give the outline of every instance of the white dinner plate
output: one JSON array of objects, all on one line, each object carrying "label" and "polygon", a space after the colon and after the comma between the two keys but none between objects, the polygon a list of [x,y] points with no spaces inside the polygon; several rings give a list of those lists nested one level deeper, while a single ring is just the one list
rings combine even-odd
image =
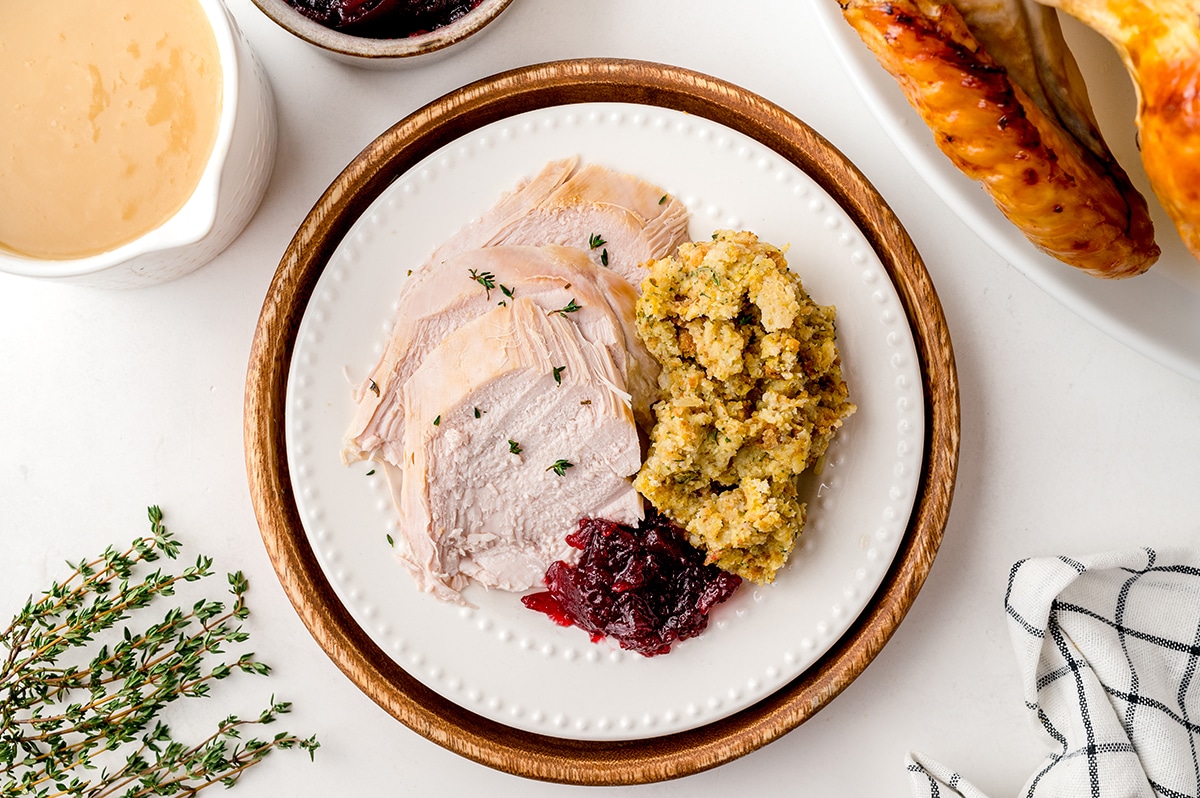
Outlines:
[{"label": "white dinner plate", "polygon": [[[881,584],[910,519],[924,455],[924,400],[918,360],[903,306],[872,247],[840,206],[805,173],[761,143],[715,122],[670,109],[619,103],[591,103],[537,109],[495,121],[447,143],[402,174],[369,205],[333,252],[313,291],[296,337],[286,400],[287,463],[305,535],[336,594],[362,630],[400,666],[431,690],[481,716],[526,731],[577,740],[632,740],[695,728],[744,709],[795,679],[845,633]],[[746,583],[730,601],[714,610],[708,632],[655,659],[629,653],[524,608],[517,594],[473,588],[466,593],[474,608],[455,607],[418,591],[406,571],[392,558],[387,536],[397,536],[396,515],[381,469],[365,462],[347,468],[338,461],[342,437],[354,414],[350,384],[363,378],[381,354],[396,318],[394,300],[407,274],[439,244],[550,160],[579,154],[586,161],[639,175],[679,197],[691,211],[691,238],[706,239],[718,228],[750,229],[766,241],[788,248],[788,258],[816,302],[837,305],[837,330],[847,381],[858,410],[839,432],[823,472],[805,481],[810,522],[791,561],[770,587]]]},{"label": "white dinner plate", "polygon": [[[1137,150],[1134,88],[1111,44],[1070,17],[1063,17],[1063,31],[1084,75],[1100,126],[1113,152],[1138,189],[1148,198],[1162,257],[1147,273],[1131,279],[1111,281],[1093,278],[1041,253],[1003,216],[979,186],[961,173],[937,148],[929,130],[909,104],[893,78],[889,76],[843,18],[837,3],[822,1],[815,6],[832,42],[858,91],[881,126],[918,173],[953,211],[1001,256],[1065,306],[1111,336],[1152,359],[1192,379],[1200,380],[1200,264],[1189,253],[1150,188]],[[897,207],[901,217],[919,211]]]}]

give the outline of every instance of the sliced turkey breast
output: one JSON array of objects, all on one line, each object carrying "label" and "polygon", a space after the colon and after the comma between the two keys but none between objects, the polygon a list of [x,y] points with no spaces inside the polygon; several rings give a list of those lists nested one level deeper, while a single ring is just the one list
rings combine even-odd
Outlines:
[{"label": "sliced turkey breast", "polygon": [[399,500],[400,524],[396,550],[420,588],[445,600],[464,602],[460,592],[471,578],[486,587],[520,591],[540,584],[548,566],[556,560],[574,561],[577,552],[564,541],[583,516],[601,517],[625,524],[636,524],[642,516],[642,503],[629,478],[640,466],[640,443],[618,370],[607,347],[585,339],[571,317],[547,312],[532,300],[519,297],[459,327],[430,352],[403,387],[406,429]]},{"label": "sliced turkey breast", "polygon": [[413,274],[399,303],[398,321],[383,356],[356,393],[357,413],[346,434],[342,456],[344,463],[373,458],[399,465],[404,445],[405,404],[402,398],[402,388],[433,348],[460,326],[514,299],[529,298],[546,313],[561,310],[575,322],[585,340],[605,348],[616,366],[623,388],[629,392],[635,416],[648,427],[653,419],[650,408],[656,398],[659,367],[636,333],[635,316],[636,291],[625,279],[592,263],[580,250],[552,245],[543,247],[503,246],[465,251],[437,266]]},{"label": "sliced turkey breast", "polygon": [[681,202],[657,186],[639,178],[592,164],[580,167],[578,157],[551,162],[539,174],[503,197],[491,210],[456,233],[433,253],[427,265],[434,265],[467,250],[504,244],[557,244],[576,247],[588,253],[595,263],[609,267],[639,288],[644,272],[640,264],[652,259],[666,257],[688,239],[688,211]]}]

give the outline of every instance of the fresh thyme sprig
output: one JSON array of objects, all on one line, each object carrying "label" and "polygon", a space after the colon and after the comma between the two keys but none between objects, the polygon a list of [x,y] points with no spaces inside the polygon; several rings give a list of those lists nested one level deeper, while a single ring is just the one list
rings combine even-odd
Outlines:
[{"label": "fresh thyme sprig", "polygon": [[223,647],[248,640],[240,624],[250,614],[244,599],[249,584],[240,572],[227,575],[233,603],[201,599],[188,608],[173,607],[142,631],[116,627],[161,597],[173,596],[180,583],[196,582],[212,575],[212,559],[203,556],[173,575],[161,569],[139,576],[145,563],[178,558],[181,546],[164,526],[158,506],[148,510],[151,531],[121,552],[111,547],[98,557],[75,564],[65,581],[53,583],[39,600],[29,599],[0,637],[0,798],[23,796],[96,798],[191,794],[214,784],[233,786],[243,772],[276,749],[300,748],[312,755],[320,745],[314,737],[303,739],[282,731],[266,740],[241,738],[244,730],[271,723],[290,710],[290,703],[274,701],[255,718],[226,717],[206,740],[191,745],[175,740],[168,726],[159,720],[160,711],[180,697],[208,697],[212,684],[238,671],[265,676],[270,670],[250,653],[227,656]]}]

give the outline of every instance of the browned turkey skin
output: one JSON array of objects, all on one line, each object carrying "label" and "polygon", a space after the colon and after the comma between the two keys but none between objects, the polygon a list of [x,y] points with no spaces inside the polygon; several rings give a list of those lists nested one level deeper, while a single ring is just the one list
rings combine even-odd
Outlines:
[{"label": "browned turkey skin", "polygon": [[1126,174],[1103,147],[1099,158],[1034,101],[981,45],[953,4],[936,0],[894,0],[887,2],[841,1],[844,16],[889,73],[897,80],[905,95],[932,131],[938,146],[962,172],[981,183],[1001,211],[1034,245],[1057,259],[1099,277],[1120,278],[1140,274],[1150,267],[1160,255],[1145,200],[1132,186]]},{"label": "browned turkey skin", "polygon": [[1041,0],[1047,5],[1057,7],[1103,35],[1114,45],[1130,73],[1138,93],[1137,120],[1143,165],[1155,192],[1192,254],[1200,260],[1200,0]]}]

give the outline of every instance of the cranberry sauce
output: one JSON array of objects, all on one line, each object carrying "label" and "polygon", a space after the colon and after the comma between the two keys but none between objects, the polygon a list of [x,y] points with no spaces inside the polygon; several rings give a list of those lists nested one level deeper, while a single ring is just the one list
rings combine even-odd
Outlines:
[{"label": "cranberry sauce", "polygon": [[523,597],[524,606],[544,613],[562,626],[575,625],[590,633],[594,642],[606,637],[615,639],[621,647],[649,656],[667,653],[675,641],[697,636],[707,627],[709,611],[737,591],[741,578],[704,563],[704,554],[686,541],[682,530],[652,510],[636,529],[600,519],[582,519],[578,529],[566,538],[568,544],[583,551],[578,566],[558,561],[549,566],[544,580],[549,590]]},{"label": "cranberry sauce", "polygon": [[465,15],[479,5],[482,0],[286,0],[298,11],[324,25],[342,32],[366,38],[403,38],[447,25]]}]

